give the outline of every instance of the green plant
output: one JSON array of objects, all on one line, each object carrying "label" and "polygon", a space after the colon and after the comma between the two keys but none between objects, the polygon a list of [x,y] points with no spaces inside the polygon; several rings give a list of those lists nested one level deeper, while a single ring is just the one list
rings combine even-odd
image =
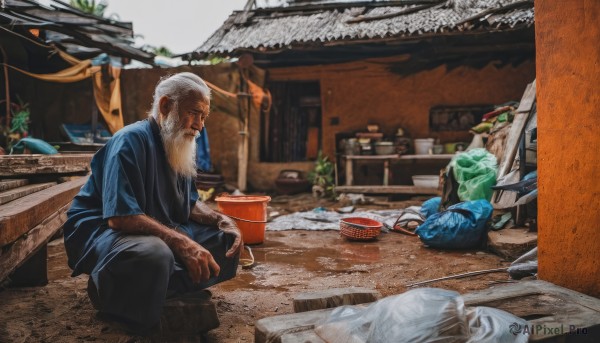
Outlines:
[{"label": "green plant", "polygon": [[17,133],[26,136],[29,129],[29,117],[30,115],[29,104],[22,101],[20,97],[17,96],[19,103],[18,105],[13,104],[12,109],[12,117],[11,124],[10,133]]},{"label": "green plant", "polygon": [[30,116],[29,104],[22,101],[22,99],[17,95],[18,104],[11,102],[10,108],[12,117],[10,121],[10,127],[1,127],[0,131],[6,141],[2,145],[8,150],[22,138],[28,136]]},{"label": "green plant", "polygon": [[105,0],[102,0],[97,3],[96,4],[96,0],[71,0],[70,3],[71,6],[80,10],[86,13],[94,15],[99,17],[103,17],[107,6],[109,6]]},{"label": "green plant", "polygon": [[332,162],[328,160],[327,156],[323,155],[322,151],[319,151],[314,170],[308,173],[308,180],[313,184],[313,188],[317,187],[317,191],[312,193],[323,196],[334,196],[334,166]]}]

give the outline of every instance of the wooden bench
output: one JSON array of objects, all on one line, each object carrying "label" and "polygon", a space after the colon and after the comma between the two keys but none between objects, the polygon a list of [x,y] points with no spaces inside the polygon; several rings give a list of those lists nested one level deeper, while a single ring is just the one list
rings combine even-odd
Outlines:
[{"label": "wooden bench", "polygon": [[58,155],[22,155],[0,156],[0,178],[9,178],[0,180],[0,283],[9,277],[13,285],[30,286],[47,284],[47,243],[60,229],[66,220],[66,213],[74,197],[86,181],[92,154]]}]

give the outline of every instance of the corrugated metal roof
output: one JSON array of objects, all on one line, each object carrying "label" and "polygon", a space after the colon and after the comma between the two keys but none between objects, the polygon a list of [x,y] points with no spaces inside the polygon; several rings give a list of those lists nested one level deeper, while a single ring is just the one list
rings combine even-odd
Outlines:
[{"label": "corrugated metal roof", "polygon": [[358,7],[356,3],[336,4],[336,8],[328,7],[320,10],[316,7],[306,6],[297,6],[294,12],[293,7],[262,9],[256,9],[249,12],[234,12],[226,22],[200,47],[194,52],[200,55],[213,54],[227,54],[239,50],[253,50],[266,51],[292,47],[313,46],[324,46],[334,44],[347,44],[367,40],[375,42],[379,40],[398,39],[451,32],[482,30],[493,30],[504,27],[511,28],[521,25],[528,26],[533,25],[533,1],[513,0],[447,0],[436,4],[429,1],[407,5],[399,4],[396,0],[393,6],[373,6],[362,2]]}]

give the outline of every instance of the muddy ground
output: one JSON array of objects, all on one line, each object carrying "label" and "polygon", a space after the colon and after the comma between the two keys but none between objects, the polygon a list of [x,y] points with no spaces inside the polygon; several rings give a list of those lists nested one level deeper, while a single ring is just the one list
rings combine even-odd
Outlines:
[{"label": "muddy ground", "polygon": [[[254,342],[255,321],[265,317],[293,313],[293,298],[296,293],[352,286],[372,288],[386,296],[401,293],[407,290],[406,284],[464,272],[509,266],[509,262],[497,256],[482,250],[456,251],[443,251],[425,248],[417,238],[396,233],[381,234],[375,242],[351,242],[341,237],[337,231],[317,231],[293,230],[274,232],[267,231],[264,244],[252,247],[257,263],[253,269],[239,269],[235,279],[211,288],[221,323],[220,327],[210,332],[204,337],[161,338],[129,336],[112,324],[99,320],[86,294],[87,276],[71,278],[61,238],[49,242],[49,284],[43,287],[19,288],[7,288],[0,291],[0,342],[162,342]],[[273,198],[270,210],[281,214],[312,209],[321,206],[332,209],[348,204],[315,200],[308,194],[299,196]],[[438,282],[428,285],[457,291],[462,293],[487,288],[491,285],[508,280],[506,273],[494,273],[475,277]],[[419,199],[401,202],[376,201],[377,205],[356,206],[374,209],[403,208],[420,203]]]}]

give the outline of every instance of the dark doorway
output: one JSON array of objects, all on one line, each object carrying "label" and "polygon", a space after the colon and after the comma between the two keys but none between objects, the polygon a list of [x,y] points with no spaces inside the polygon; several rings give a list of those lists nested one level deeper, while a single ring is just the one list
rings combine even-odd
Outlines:
[{"label": "dark doorway", "polygon": [[267,85],[273,96],[273,105],[270,112],[263,115],[261,119],[261,161],[268,162],[288,162],[314,160],[321,146],[321,113],[320,86],[318,81],[289,81],[285,82],[271,82]]}]

